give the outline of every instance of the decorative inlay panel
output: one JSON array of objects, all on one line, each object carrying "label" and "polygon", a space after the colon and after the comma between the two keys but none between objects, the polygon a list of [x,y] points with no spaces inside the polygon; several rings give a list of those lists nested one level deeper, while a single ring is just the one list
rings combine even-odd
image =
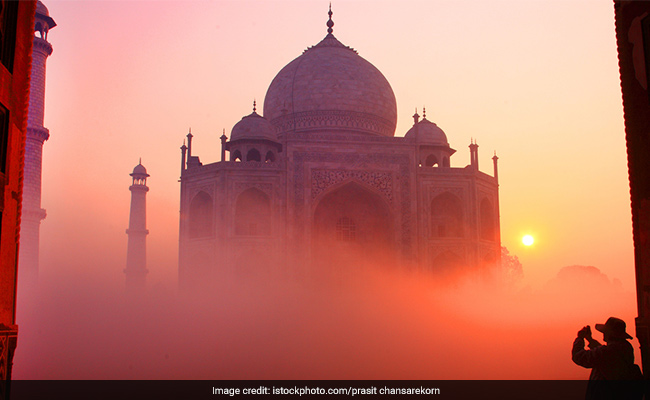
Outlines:
[{"label": "decorative inlay panel", "polygon": [[234,197],[238,196],[242,192],[247,189],[252,188],[256,188],[262,191],[267,194],[271,199],[273,196],[273,183],[253,182],[248,182],[244,181],[242,182],[235,182],[233,187],[233,191]]},{"label": "decorative inlay panel", "polygon": [[315,169],[311,171],[311,199],[315,198],[328,188],[349,179],[354,179],[364,183],[376,189],[385,196],[390,203],[393,203],[393,181],[392,174],[388,172],[363,171],[337,170]]},{"label": "decorative inlay panel", "polygon": [[339,110],[314,110],[294,113],[274,119],[272,122],[280,132],[331,127],[374,132],[384,136],[394,136],[395,126],[389,121],[378,116],[371,114]]},{"label": "decorative inlay panel", "polygon": [[212,184],[208,184],[206,185],[191,187],[189,193],[190,191],[189,200],[191,201],[198,193],[202,191],[206,193],[212,197],[214,200],[214,185]]}]

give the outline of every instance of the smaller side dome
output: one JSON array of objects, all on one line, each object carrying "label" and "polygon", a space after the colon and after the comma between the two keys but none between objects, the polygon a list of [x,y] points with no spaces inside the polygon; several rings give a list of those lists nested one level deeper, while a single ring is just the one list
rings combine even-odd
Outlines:
[{"label": "smaller side dome", "polygon": [[251,114],[244,117],[232,128],[230,140],[231,141],[246,139],[268,140],[276,142],[278,140],[275,128],[267,119],[261,116],[254,111]]},{"label": "smaller side dome", "polygon": [[414,125],[405,135],[406,138],[415,138],[418,143],[422,143],[429,144],[449,146],[446,135],[443,130],[434,123],[426,119],[426,117]]}]

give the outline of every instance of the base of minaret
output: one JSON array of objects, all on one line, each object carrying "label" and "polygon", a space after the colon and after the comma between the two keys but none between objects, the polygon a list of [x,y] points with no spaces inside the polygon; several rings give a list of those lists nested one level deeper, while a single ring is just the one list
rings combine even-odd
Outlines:
[{"label": "base of minaret", "polygon": [[141,269],[135,270],[125,269],[124,272],[126,275],[126,289],[127,293],[139,293],[143,291],[146,285],[146,275],[150,272],[146,269]]},{"label": "base of minaret", "polygon": [[38,279],[39,269],[40,225],[42,220],[46,217],[46,213],[44,209],[32,210],[27,210],[23,209],[21,217],[19,252],[18,262],[19,262],[18,278],[21,284],[25,284],[32,285],[36,283]]}]

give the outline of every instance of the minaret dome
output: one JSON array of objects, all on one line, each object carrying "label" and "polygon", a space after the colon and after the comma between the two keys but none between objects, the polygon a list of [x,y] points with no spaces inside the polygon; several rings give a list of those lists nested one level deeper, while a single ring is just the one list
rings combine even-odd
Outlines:
[{"label": "minaret dome", "polygon": [[49,16],[49,11],[45,5],[39,0],[37,3],[37,6],[35,16],[35,33],[39,35],[41,39],[47,40],[47,35],[50,29],[55,27],[57,25],[55,21]]}]

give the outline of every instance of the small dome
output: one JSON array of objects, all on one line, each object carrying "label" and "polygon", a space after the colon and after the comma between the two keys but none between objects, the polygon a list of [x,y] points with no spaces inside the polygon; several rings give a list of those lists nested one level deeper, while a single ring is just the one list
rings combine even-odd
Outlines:
[{"label": "small dome", "polygon": [[140,163],[134,169],[132,174],[130,174],[131,176],[140,175],[148,177],[149,175],[147,172],[145,167]]},{"label": "small dome", "polygon": [[35,15],[37,20],[40,19],[46,21],[48,25],[49,29],[50,29],[56,26],[56,24],[49,14],[49,11],[45,5],[39,0],[37,3]]},{"label": "small dome", "polygon": [[44,16],[49,17],[49,11],[45,5],[39,0],[38,2],[37,0],[36,14],[38,14]]},{"label": "small dome", "polygon": [[446,135],[443,130],[434,123],[424,118],[411,128],[405,135],[406,138],[415,138],[418,143],[424,143],[429,144],[449,146]]},{"label": "small dome", "polygon": [[244,117],[232,128],[230,140],[231,141],[246,139],[268,140],[277,142],[277,135],[274,126],[266,119],[254,111],[251,114]]}]

